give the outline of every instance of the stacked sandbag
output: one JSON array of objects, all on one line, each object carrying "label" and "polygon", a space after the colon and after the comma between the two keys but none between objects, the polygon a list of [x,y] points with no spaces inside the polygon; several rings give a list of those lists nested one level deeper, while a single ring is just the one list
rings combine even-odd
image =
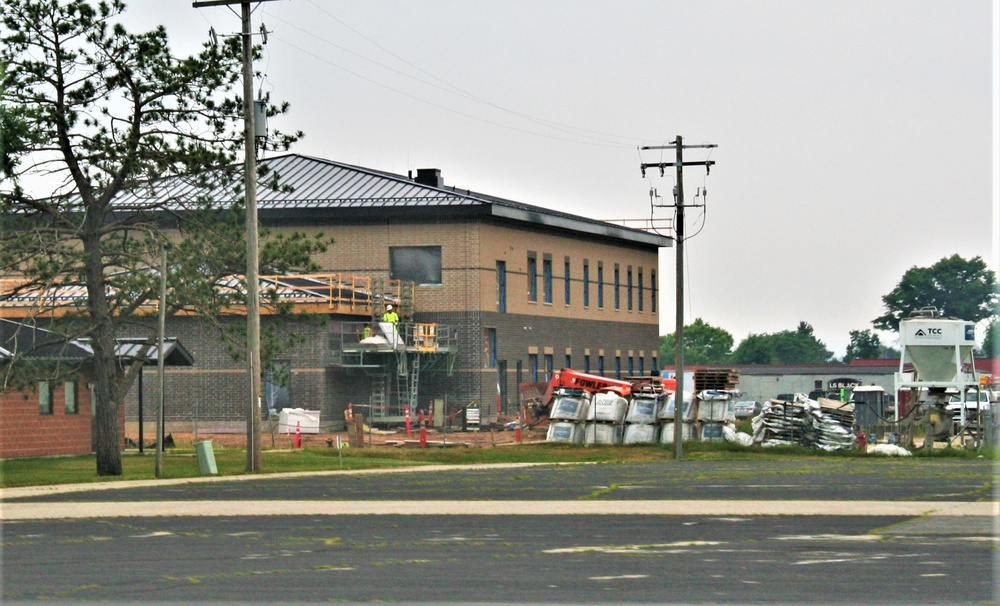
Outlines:
[{"label": "stacked sandbag", "polygon": [[560,388],[553,394],[554,399],[549,416],[550,420],[546,441],[577,444],[581,444],[584,439],[584,423],[590,409],[591,395],[586,390],[569,388]]},{"label": "stacked sandbag", "polygon": [[[661,444],[670,444],[674,443],[675,403],[675,393],[668,392],[665,401],[660,409],[659,418],[661,423],[659,440]],[[682,424],[681,441],[690,440],[696,438],[695,415],[693,404],[693,396],[691,392],[683,391],[680,420]]]},{"label": "stacked sandbag", "polygon": [[616,393],[603,392],[594,395],[591,400],[584,431],[584,444],[621,444],[623,439],[625,418],[628,410],[628,401]]},{"label": "stacked sandbag", "polygon": [[702,441],[722,441],[724,437],[723,429],[727,426],[735,426],[735,417],[734,404],[736,392],[729,390],[704,390],[698,393],[696,403],[696,412],[698,424],[698,438]]},{"label": "stacked sandbag", "polygon": [[663,392],[633,393],[625,420],[626,424],[623,442],[627,444],[656,444],[660,410],[663,403]]}]

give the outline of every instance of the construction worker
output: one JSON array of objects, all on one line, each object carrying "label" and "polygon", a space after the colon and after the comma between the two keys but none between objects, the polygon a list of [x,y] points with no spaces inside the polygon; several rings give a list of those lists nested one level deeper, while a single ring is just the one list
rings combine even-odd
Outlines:
[{"label": "construction worker", "polygon": [[382,317],[382,322],[390,322],[396,325],[399,321],[399,315],[394,311],[393,305],[390,304],[386,306],[386,310]]}]

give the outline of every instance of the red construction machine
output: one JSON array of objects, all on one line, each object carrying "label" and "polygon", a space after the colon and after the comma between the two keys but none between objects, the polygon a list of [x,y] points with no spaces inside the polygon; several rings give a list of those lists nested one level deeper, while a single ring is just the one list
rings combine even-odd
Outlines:
[{"label": "red construction machine", "polygon": [[662,379],[658,376],[636,377],[625,379],[615,379],[576,371],[565,368],[554,372],[542,396],[523,402],[526,422],[526,426],[530,427],[547,420],[556,394],[563,390],[583,390],[592,394],[603,392],[611,392],[628,399],[633,393],[644,391],[660,392],[665,391],[673,392],[673,379]]}]

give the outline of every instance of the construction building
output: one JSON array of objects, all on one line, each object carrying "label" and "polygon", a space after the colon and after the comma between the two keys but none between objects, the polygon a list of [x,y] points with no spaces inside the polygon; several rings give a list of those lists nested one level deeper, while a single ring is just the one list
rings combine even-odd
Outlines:
[{"label": "construction building", "polygon": [[[270,409],[297,408],[320,411],[323,427],[334,428],[343,423],[343,413],[349,405],[377,424],[401,422],[407,411],[436,413],[435,425],[445,416],[456,418],[467,408],[478,409],[484,422],[518,409],[518,384],[545,380],[562,366],[616,378],[657,371],[661,305],[658,282],[658,254],[672,240],[659,233],[551,210],[445,185],[439,169],[418,170],[415,175],[399,175],[291,153],[259,161],[291,190],[258,189],[258,220],[273,232],[322,232],[336,243],[315,259],[324,271],[306,276],[262,276],[260,288],[277,290],[298,312],[289,317],[263,316],[262,327],[295,340],[265,372],[265,406]],[[167,335],[184,343],[197,365],[167,369],[166,422],[212,428],[243,426],[249,389],[244,362],[235,360],[214,326],[195,316],[176,316],[167,320]],[[142,194],[166,198],[206,193],[183,190],[193,185],[166,183]],[[138,389],[131,390],[126,410],[130,421],[136,420]],[[390,303],[399,311],[398,324],[379,321]],[[221,205],[232,203],[230,189],[207,193]],[[142,388],[147,401],[156,401],[156,381],[146,381]],[[235,315],[224,321],[245,322],[245,317]]]}]

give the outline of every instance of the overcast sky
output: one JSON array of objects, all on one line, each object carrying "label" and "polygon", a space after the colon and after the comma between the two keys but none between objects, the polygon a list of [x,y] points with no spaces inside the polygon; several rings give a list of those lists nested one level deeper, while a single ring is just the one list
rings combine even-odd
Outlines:
[{"label": "overcast sky", "polygon": [[[687,210],[686,324],[699,317],[732,333],[737,343],[750,334],[794,330],[800,321],[809,322],[829,349],[842,356],[852,329],[866,329],[883,310],[881,300],[911,266],[929,266],[945,256],[982,257],[997,268],[996,117],[997,0],[676,1],[672,0],[459,0],[391,1],[275,0],[257,6],[254,30],[263,22],[270,32],[257,87],[291,104],[291,111],[270,126],[307,134],[292,151],[403,174],[416,168],[439,167],[446,184],[595,218],[672,218],[672,208],[650,208],[651,187],[669,202],[674,173],[640,175],[639,162],[657,162],[662,156],[637,147],[666,144],[680,134],[688,144],[715,143],[715,150],[686,150],[684,160],[715,160],[710,176],[699,166],[684,170],[687,203],[707,201],[706,207]],[[180,0],[130,0],[128,14],[133,30],[164,24],[177,51],[188,53],[208,37],[209,26],[221,35],[239,32],[239,16],[225,7],[196,9]],[[674,249],[661,251],[662,334],[674,332]],[[699,187],[707,188],[707,198],[693,198]],[[895,334],[882,334],[884,343],[894,344]]]}]

